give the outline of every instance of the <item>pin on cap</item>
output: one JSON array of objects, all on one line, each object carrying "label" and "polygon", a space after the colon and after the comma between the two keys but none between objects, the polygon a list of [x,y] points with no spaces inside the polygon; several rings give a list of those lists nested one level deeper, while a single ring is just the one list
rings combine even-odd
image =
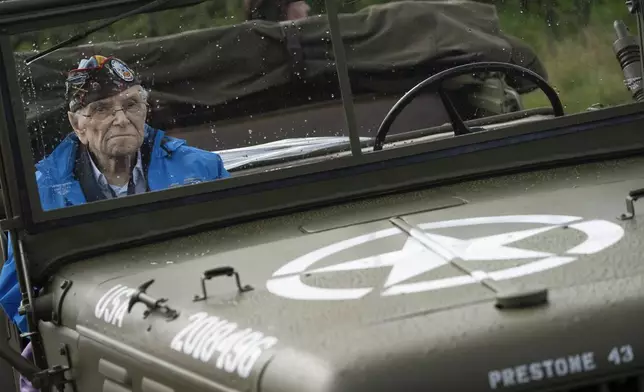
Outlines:
[{"label": "pin on cap", "polygon": [[137,76],[124,62],[117,58],[98,55],[94,55],[88,59],[82,59],[79,63],[78,68],[69,71],[66,83],[66,98],[69,103],[70,110],[75,111],[91,103],[117,94],[135,85],[141,85]]}]

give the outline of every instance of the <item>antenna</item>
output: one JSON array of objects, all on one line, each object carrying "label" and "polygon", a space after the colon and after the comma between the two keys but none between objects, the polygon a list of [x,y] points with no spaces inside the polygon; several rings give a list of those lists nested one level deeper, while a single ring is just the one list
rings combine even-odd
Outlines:
[{"label": "antenna", "polygon": [[[638,31],[639,41],[639,47],[642,48],[644,47],[644,0],[626,0],[626,5],[630,13],[636,15]],[[644,55],[640,49],[640,75],[644,75]]]},{"label": "antenna", "polygon": [[623,21],[618,20],[614,22],[614,28],[616,33],[617,39],[613,44],[613,49],[624,74],[624,83],[635,101],[640,102],[644,101],[644,92],[642,84],[642,73],[641,49],[635,37],[631,35],[627,27]]}]

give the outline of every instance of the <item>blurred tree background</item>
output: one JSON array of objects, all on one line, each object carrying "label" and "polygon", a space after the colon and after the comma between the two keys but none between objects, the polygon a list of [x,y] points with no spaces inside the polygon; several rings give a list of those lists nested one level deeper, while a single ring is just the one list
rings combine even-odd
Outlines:
[{"label": "blurred tree background", "polygon": [[[559,92],[568,113],[582,111],[594,104],[615,105],[633,102],[623,83],[623,75],[613,52],[612,45],[616,38],[612,23],[616,20],[623,20],[629,27],[632,33],[636,34],[635,17],[627,12],[624,1],[616,0],[478,0],[496,6],[503,31],[522,39],[532,46],[540,56],[549,74],[549,81]],[[224,0],[220,1],[208,1],[182,9],[164,11],[128,18],[92,35],[86,42],[131,39],[156,36],[200,28],[244,22],[243,0]],[[61,41],[91,24],[85,24],[26,34],[16,38],[14,42],[16,50],[41,50]],[[387,2],[391,0],[341,0],[340,11],[350,13],[371,5]],[[543,93],[538,91],[524,96],[527,107],[550,106]],[[324,13],[324,0],[307,0],[312,8],[312,15]]]}]

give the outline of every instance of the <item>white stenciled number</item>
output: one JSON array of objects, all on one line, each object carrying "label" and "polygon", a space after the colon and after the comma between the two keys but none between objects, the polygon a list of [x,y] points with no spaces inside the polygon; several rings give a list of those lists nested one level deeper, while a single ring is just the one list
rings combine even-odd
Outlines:
[{"label": "white stenciled number", "polygon": [[227,322],[227,320],[224,324],[220,324],[210,333],[208,337],[204,342],[204,346],[200,354],[200,359],[205,362],[208,362],[216,352],[218,352],[223,342],[226,342],[228,336],[234,333],[237,328],[237,323]]},{"label": "white stenciled number", "polygon": [[631,346],[629,345],[625,345],[627,346],[623,346],[620,350],[621,355],[622,353],[622,359],[625,364],[634,360],[634,354]]},{"label": "white stenciled number", "polygon": [[[224,363],[227,357],[231,352],[235,352],[239,343],[244,340],[245,336],[251,333],[253,329],[247,328],[247,329],[236,332],[230,335],[225,339],[218,345],[217,350],[219,353],[217,360],[215,364],[217,368],[224,370]],[[236,368],[233,366],[227,366],[225,370],[229,372],[233,372]]]},{"label": "white stenciled number", "polygon": [[216,350],[219,354],[215,363],[217,368],[222,369],[224,361],[226,354],[232,350],[237,343],[245,335],[252,331],[249,327],[248,329],[236,332],[229,335],[219,343]]},{"label": "white stenciled number", "polygon": [[268,349],[277,343],[278,340],[274,337],[269,336],[264,338],[248,350],[246,351],[244,356],[241,360],[237,368],[237,373],[243,378],[247,378],[250,374],[253,367],[264,351],[264,350]]},{"label": "white stenciled number", "polygon": [[616,365],[620,365],[620,364],[632,362],[634,359],[634,353],[632,349],[631,345],[624,345],[620,347],[613,347],[610,352],[608,356],[608,361]]},{"label": "white stenciled number", "polygon": [[201,312],[193,315],[189,317],[190,324],[182,329],[173,339],[170,346],[172,350],[179,351],[183,351],[184,340],[188,334],[194,334],[196,327],[208,316],[206,312]]},{"label": "white stenciled number", "polygon": [[204,362],[207,362],[213,354],[215,348],[218,343],[220,338],[227,333],[226,327],[230,323],[224,319],[219,319],[219,321],[211,325],[203,336],[199,345],[192,353],[192,358],[199,359]]},{"label": "white stenciled number", "polygon": [[216,317],[208,317],[201,320],[195,324],[191,331],[187,335],[183,347],[183,352],[188,355],[192,355],[194,351],[200,347],[204,336],[212,325],[216,324],[220,320]]},{"label": "white stenciled number", "polygon": [[250,327],[238,331],[238,324],[214,316],[210,316],[205,312],[200,312],[189,317],[190,323],[175,336],[170,345],[173,350],[189,355],[204,362],[208,362],[215,357],[214,365],[218,368],[230,373],[236,372],[241,378],[248,378],[253,367],[264,351],[277,343],[277,339],[273,337],[266,337],[262,332],[253,331]]},{"label": "white stenciled number", "polygon": [[194,343],[189,347],[184,347],[184,353],[190,355],[197,360],[204,348],[204,344],[214,331],[226,322],[225,320],[221,320],[219,317],[213,316],[209,316],[201,326],[201,330],[195,338]]},{"label": "white stenciled number", "polygon": [[240,376],[244,377],[243,373],[240,370],[239,365],[244,358],[264,336],[261,332],[253,332],[248,328],[248,332],[239,340],[235,344],[226,354],[222,353],[217,362],[217,366],[221,368],[221,363],[223,363],[224,369],[228,372],[237,371]]}]

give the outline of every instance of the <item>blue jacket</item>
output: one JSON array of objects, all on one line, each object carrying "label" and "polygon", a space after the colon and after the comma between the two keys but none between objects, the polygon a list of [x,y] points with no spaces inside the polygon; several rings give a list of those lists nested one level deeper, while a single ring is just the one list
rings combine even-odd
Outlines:
[{"label": "blue jacket", "polygon": [[[146,125],[145,141],[150,147],[147,175],[148,189],[152,191],[229,177],[230,175],[224,167],[222,159],[218,154],[187,146],[185,141],[165,135],[163,131],[155,129]],[[74,173],[78,144],[78,138],[73,134],[69,134],[51,154],[36,165],[36,178],[43,210],[48,210],[86,203],[87,199]],[[16,323],[22,332],[26,332],[28,328],[25,316],[18,314],[21,298],[12,247],[8,246],[8,257],[0,273],[0,304],[9,317]]]}]

